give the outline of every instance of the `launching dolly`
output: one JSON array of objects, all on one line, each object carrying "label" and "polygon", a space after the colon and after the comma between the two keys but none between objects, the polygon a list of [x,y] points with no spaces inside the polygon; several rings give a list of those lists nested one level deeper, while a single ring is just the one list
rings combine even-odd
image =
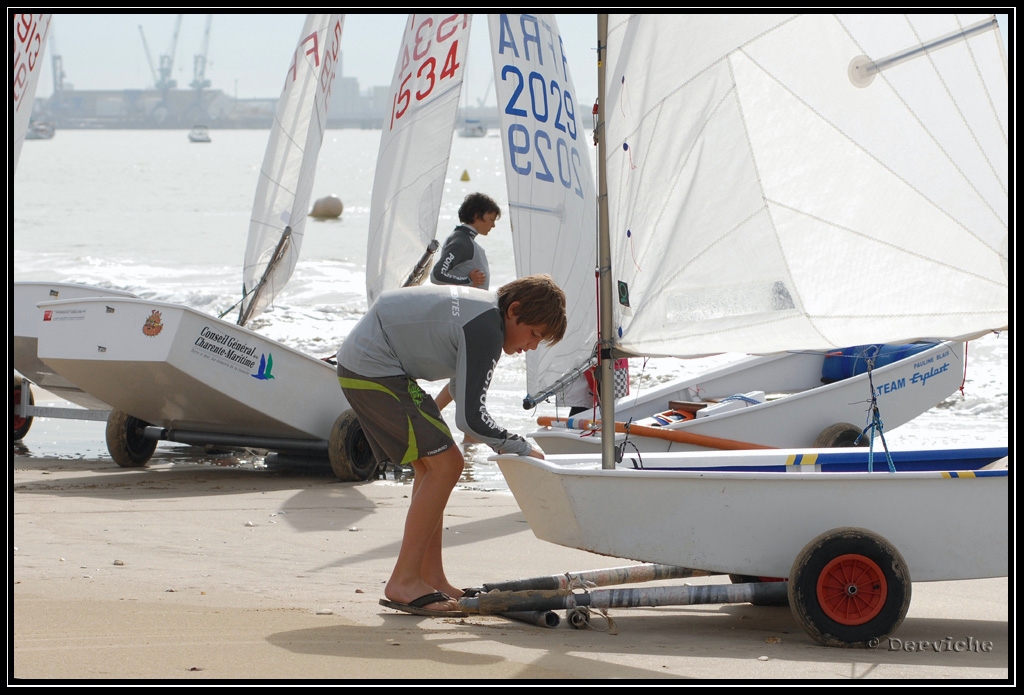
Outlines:
[{"label": "launching dolly", "polygon": [[884,559],[872,557],[870,538],[862,537],[866,555],[857,555],[835,545],[835,538],[816,539],[795,562],[792,581],[730,575],[731,584],[598,589],[594,587],[669,579],[714,576],[718,573],[664,565],[648,564],[508,581],[467,591],[458,604],[468,614],[498,614],[552,628],[560,622],[554,610],[565,609],[567,622],[574,628],[588,627],[592,609],[596,609],[608,618],[607,611],[612,608],[749,603],[756,605],[790,605],[793,616],[815,642],[832,647],[864,647],[893,633],[903,621],[910,603],[910,585],[905,564],[897,553]]}]

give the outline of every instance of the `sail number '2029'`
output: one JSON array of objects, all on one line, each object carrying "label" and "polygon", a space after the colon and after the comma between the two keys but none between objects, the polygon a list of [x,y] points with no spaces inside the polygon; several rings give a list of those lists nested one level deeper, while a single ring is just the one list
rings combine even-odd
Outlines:
[{"label": "sail number '2029'", "polygon": [[533,176],[541,181],[554,182],[556,177],[563,186],[583,199],[584,195],[580,180],[581,154],[576,146],[578,139],[574,99],[568,90],[563,90],[555,79],[547,80],[540,72],[532,71],[526,77],[515,65],[505,65],[501,72],[501,80],[512,81],[513,90],[504,108],[506,114],[521,118],[531,118],[535,125],[532,131],[520,122],[509,126],[507,134],[510,162],[514,171],[522,176]]},{"label": "sail number '2029'", "polygon": [[[468,26],[469,14],[453,14],[439,21],[435,28],[433,18],[427,16],[416,27],[410,43],[403,45],[402,50],[400,73],[403,77],[397,92],[393,97],[392,125],[406,114],[414,98],[418,103],[428,99],[442,80],[456,77],[459,73],[458,50],[459,42],[456,35]],[[445,53],[445,43],[449,44]]]}]

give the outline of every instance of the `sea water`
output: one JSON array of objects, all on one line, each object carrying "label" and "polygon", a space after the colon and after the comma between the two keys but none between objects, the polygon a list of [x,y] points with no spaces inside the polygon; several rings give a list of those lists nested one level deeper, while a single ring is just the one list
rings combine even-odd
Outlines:
[{"label": "sea water", "polygon": [[[14,178],[10,240],[13,247],[12,280],[84,283],[128,291],[148,299],[184,304],[231,321],[236,318],[251,209],[269,130],[211,131],[212,143],[190,143],[184,130],[63,130],[51,140],[25,142]],[[332,194],[344,203],[341,218],[307,221],[298,265],[271,309],[248,324],[254,331],[315,356],[332,355],[366,307],[364,272],[372,186],[381,130],[335,129],[326,131],[310,201]],[[891,447],[1008,445],[1008,336],[1002,333],[969,343],[964,387],[931,410],[885,436]],[[453,138],[437,233],[441,242],[456,225],[458,206],[468,193],[479,191],[494,197],[505,214],[482,242],[488,254],[494,289],[515,277],[501,144],[495,129],[485,138]],[[14,444],[14,455],[68,459],[108,457],[102,423],[37,417],[24,441]],[[525,359],[520,355],[501,358],[486,402],[497,423],[524,435],[537,428],[536,417],[556,415],[553,403],[525,411]],[[697,360],[633,359],[630,363],[633,393],[664,381],[692,375],[741,357],[732,354]],[[469,446],[463,485],[507,490],[486,446]],[[181,464],[225,461],[194,448],[162,441],[153,460]],[[36,405],[68,406],[37,389]],[[234,465],[261,465],[258,456],[227,459]],[[444,383],[423,384],[434,394]],[[454,405],[444,413],[454,423]]]}]

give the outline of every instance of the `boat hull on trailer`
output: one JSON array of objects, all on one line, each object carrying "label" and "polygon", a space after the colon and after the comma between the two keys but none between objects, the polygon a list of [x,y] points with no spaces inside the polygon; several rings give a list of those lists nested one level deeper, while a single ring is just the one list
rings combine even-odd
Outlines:
[{"label": "boat hull on trailer", "polygon": [[55,372],[115,408],[155,426],[170,429],[249,436],[328,440],[335,421],[348,405],[339,386],[334,366],[248,330],[182,305],[127,298],[86,298],[43,303],[49,315],[39,330],[38,356]]},{"label": "boat hull on trailer", "polygon": [[797,555],[820,533],[847,526],[868,529],[887,539],[905,558],[912,581],[933,581],[1008,576],[1008,486],[1007,447],[986,449],[942,450],[893,453],[896,472],[889,472],[885,456],[875,452],[873,472],[866,472],[869,452],[862,449],[733,451],[645,455],[639,471],[628,460],[615,469],[602,469],[599,457],[551,457],[547,460],[503,455],[494,458],[535,535],[542,540],[605,555],[721,573],[767,577],[788,577]]},{"label": "boat hull on trailer", "polygon": [[[646,426],[773,447],[810,447],[827,427],[845,422],[863,429],[870,421],[872,385],[885,433],[939,404],[959,387],[963,378],[964,344],[959,342],[938,342],[924,350],[874,369],[870,376],[865,372],[828,384],[821,383],[826,354],[812,351],[748,358],[690,379],[674,381],[619,400],[615,408],[615,420]],[[592,432],[549,425],[529,434],[547,454],[600,453],[600,435]],[[741,399],[733,403],[738,408],[663,425],[652,417],[666,411],[672,401],[693,402],[703,400],[713,409],[715,401],[756,390],[769,395],[767,402],[746,406]],[[707,451],[697,444],[630,434],[630,445],[643,452]],[[615,436],[619,444],[627,437],[620,433]]]},{"label": "boat hull on trailer", "polygon": [[22,375],[34,384],[66,400],[86,408],[99,409],[110,409],[108,405],[62,376],[41,360],[38,355],[38,335],[43,322],[44,310],[36,306],[41,302],[88,297],[111,297],[130,298],[136,295],[123,291],[75,283],[34,282],[16,282],[12,284],[12,332],[13,366]]}]

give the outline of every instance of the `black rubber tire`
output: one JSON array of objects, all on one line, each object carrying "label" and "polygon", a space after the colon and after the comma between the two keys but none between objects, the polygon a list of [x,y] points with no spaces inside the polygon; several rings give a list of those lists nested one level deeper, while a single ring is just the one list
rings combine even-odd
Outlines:
[{"label": "black rubber tire", "polygon": [[105,437],[108,450],[112,458],[117,465],[124,468],[135,468],[144,466],[151,458],[155,451],[158,441],[144,437],[142,433],[143,429],[150,424],[119,410],[113,410],[108,417],[105,432]]},{"label": "black rubber tire", "polygon": [[907,565],[900,553],[880,535],[863,528],[841,527],[821,534],[806,545],[794,561],[789,580],[788,593],[791,610],[796,620],[816,642],[829,647],[875,647],[898,628],[906,616],[911,598],[911,582]]},{"label": "black rubber tire", "polygon": [[824,429],[817,437],[812,444],[812,448],[828,448],[862,446],[868,446],[870,442],[868,436],[862,437],[857,441],[863,430],[850,423],[836,423]]},{"label": "black rubber tire", "polygon": [[332,428],[328,444],[328,454],[331,467],[337,478],[343,482],[364,481],[373,477],[379,466],[353,410],[346,410],[337,419]]},{"label": "black rubber tire", "polygon": [[[747,575],[739,575],[729,574],[729,578],[732,584],[757,583],[776,581],[786,581],[780,577],[780,579],[764,577],[760,577]],[[751,605],[764,606],[788,606],[788,598],[776,601],[768,600],[755,600],[751,601]]]},{"label": "black rubber tire", "polygon": [[27,403],[34,406],[34,397],[29,381],[21,380],[14,384],[12,390],[12,409],[11,414],[12,436],[14,441],[20,441],[26,436],[33,422],[33,416],[27,416],[23,417],[16,414],[17,407],[22,403],[22,398],[27,396]]}]

